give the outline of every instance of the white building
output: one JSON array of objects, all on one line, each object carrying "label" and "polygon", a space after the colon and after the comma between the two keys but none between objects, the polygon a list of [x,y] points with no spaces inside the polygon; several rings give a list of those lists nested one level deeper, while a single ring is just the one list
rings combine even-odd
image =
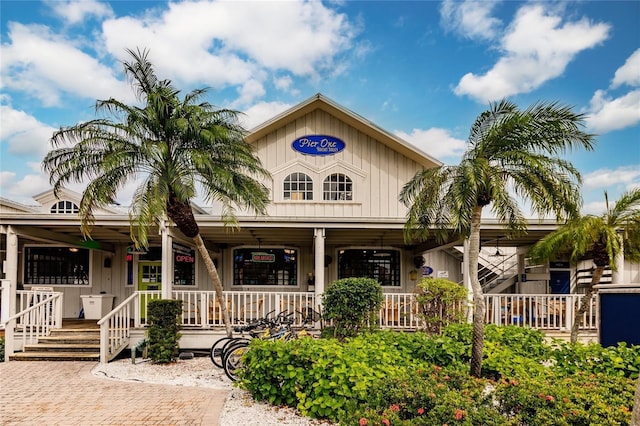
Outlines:
[{"label": "white building", "polygon": [[[439,245],[434,241],[406,244],[403,237],[406,209],[397,199],[402,187],[419,169],[439,166],[440,162],[353,112],[318,94],[252,130],[248,137],[272,178],[266,183],[272,193],[267,215],[258,217],[238,212],[240,227],[235,233],[224,227],[216,207],[195,207],[196,220],[218,268],[225,291],[244,295],[229,302],[235,317],[246,316],[241,306],[250,302],[263,312],[282,308],[285,299],[293,304],[306,303],[296,293],[315,301],[332,280],[353,276],[369,276],[380,281],[387,296],[411,294],[420,276],[439,276],[463,283],[463,241],[453,235],[449,245]],[[132,252],[127,208],[116,206],[96,213],[91,241],[82,239],[77,212],[80,194],[64,190],[57,200],[50,191],[34,196],[37,206],[27,206],[0,198],[0,253],[3,263],[3,278],[19,290],[45,286],[63,294],[62,318],[78,318],[83,311],[82,296],[104,293],[114,296],[114,308],[139,291],[160,291],[163,297],[180,297],[189,306],[185,315],[198,325],[219,324],[214,309],[213,286],[192,242],[170,225],[150,233],[150,247],[146,253]],[[577,293],[580,282],[575,269],[565,262],[528,269],[525,260],[526,248],[557,226],[553,221],[531,223],[527,237],[506,241],[501,225],[489,220],[483,223],[481,239],[487,252],[482,265],[491,279],[501,275],[506,279],[486,291],[526,294],[544,294],[557,291]],[[624,265],[616,282],[640,283],[639,265]],[[510,254],[510,262],[490,260],[492,254]],[[277,300],[267,295],[282,294]]]}]

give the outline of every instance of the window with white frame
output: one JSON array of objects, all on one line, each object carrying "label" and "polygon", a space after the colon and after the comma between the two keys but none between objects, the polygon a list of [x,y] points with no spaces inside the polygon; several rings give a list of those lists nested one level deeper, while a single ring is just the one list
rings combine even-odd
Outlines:
[{"label": "window with white frame", "polygon": [[86,249],[71,247],[38,246],[25,246],[24,265],[24,284],[33,285],[76,285],[80,286],[85,285],[89,286],[89,280],[90,250]]},{"label": "window with white frame", "polygon": [[296,172],[289,175],[284,179],[283,198],[286,200],[313,200],[313,181],[306,173]]},{"label": "window with white frame", "polygon": [[51,206],[50,213],[59,214],[77,214],[79,211],[79,207],[74,203],[70,201],[59,201]]},{"label": "window with white frame", "polygon": [[349,201],[353,199],[353,188],[352,180],[346,175],[339,173],[329,175],[324,181],[323,186],[323,199],[332,201],[337,200],[342,200]]}]

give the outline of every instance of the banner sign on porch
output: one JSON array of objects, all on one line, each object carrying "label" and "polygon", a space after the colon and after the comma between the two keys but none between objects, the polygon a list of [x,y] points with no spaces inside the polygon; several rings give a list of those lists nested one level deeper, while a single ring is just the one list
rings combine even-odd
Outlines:
[{"label": "banner sign on porch", "polygon": [[292,146],[294,150],[307,155],[317,155],[319,156],[336,154],[344,149],[346,145],[345,142],[338,138],[332,136],[322,135],[307,135],[293,141]]},{"label": "banner sign on porch", "polygon": [[422,266],[422,276],[425,277],[430,276],[434,271],[432,267],[424,265],[426,266]]},{"label": "banner sign on porch", "polygon": [[180,263],[195,263],[195,251],[189,247],[185,246],[175,243],[173,243],[172,246],[174,257],[175,262]]},{"label": "banner sign on porch", "polygon": [[252,258],[252,262],[257,263],[274,263],[275,261],[275,254],[260,252],[252,252],[251,254]]}]

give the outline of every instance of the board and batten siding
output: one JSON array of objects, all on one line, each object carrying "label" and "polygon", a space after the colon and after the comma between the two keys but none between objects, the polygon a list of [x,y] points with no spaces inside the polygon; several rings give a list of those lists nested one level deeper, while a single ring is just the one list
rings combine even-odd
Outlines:
[{"label": "board and batten siding", "polygon": [[[398,196],[403,186],[422,167],[414,161],[400,154],[381,142],[343,122],[322,110],[315,110],[275,130],[254,142],[257,154],[261,158],[263,165],[272,175],[272,181],[266,183],[271,192],[272,203],[268,206],[268,215],[272,217],[317,217],[374,218],[404,218],[407,210],[398,200]],[[305,155],[292,149],[292,143],[295,139],[312,134],[319,134],[337,137],[345,142],[345,149],[339,153],[323,156]],[[341,173],[350,177],[353,183],[353,201],[323,201],[323,180],[332,173]],[[283,200],[283,181],[290,174],[296,172],[304,172],[313,179],[313,200]]]}]

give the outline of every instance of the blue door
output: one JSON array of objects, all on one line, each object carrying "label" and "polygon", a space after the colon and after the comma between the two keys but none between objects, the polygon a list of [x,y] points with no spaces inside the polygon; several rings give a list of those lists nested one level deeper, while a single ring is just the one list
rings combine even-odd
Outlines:
[{"label": "blue door", "polygon": [[550,293],[555,294],[569,294],[570,290],[570,281],[571,271],[550,271]]}]

